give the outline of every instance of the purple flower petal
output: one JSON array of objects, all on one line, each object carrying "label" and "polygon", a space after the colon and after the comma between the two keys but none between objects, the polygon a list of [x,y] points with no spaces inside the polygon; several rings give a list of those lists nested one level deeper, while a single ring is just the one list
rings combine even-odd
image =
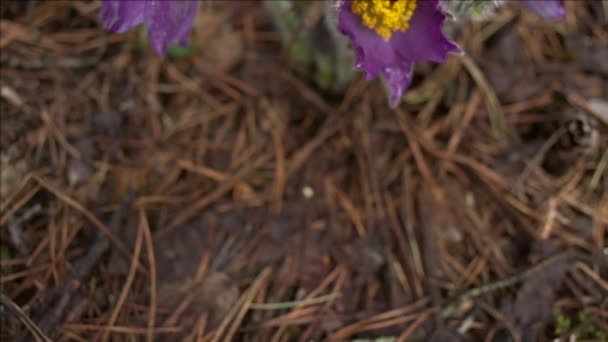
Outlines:
[{"label": "purple flower petal", "polygon": [[362,69],[366,74],[366,78],[370,80],[383,70],[392,65],[397,64],[398,60],[393,47],[382,38],[374,31],[362,25],[359,17],[350,10],[351,0],[346,0],[341,5],[338,19],[339,21],[339,30],[350,38],[356,53],[356,69]]},{"label": "purple flower petal", "polygon": [[446,16],[438,7],[438,0],[419,0],[413,16],[410,21],[410,28],[405,32],[395,32],[391,39],[391,43],[397,51],[400,51],[404,58],[414,61],[431,61],[439,63],[443,62],[449,52],[455,52],[459,53],[461,51],[458,46],[444,35],[441,29]]},{"label": "purple flower petal", "polygon": [[176,43],[184,44],[187,40],[198,6],[198,1],[194,0],[189,1],[185,0],[177,1],[147,0],[145,8],[145,17],[148,24],[148,33],[151,44],[158,54],[164,54],[168,45]]},{"label": "purple flower petal", "polygon": [[419,0],[409,23],[409,27],[405,32],[394,31],[388,41],[383,38],[373,30],[363,25],[360,17],[352,12],[352,0],[344,0],[339,2],[339,30],[350,38],[356,53],[356,67],[366,73],[366,77],[369,81],[379,73],[384,77],[390,91],[390,104],[395,106],[411,82],[414,62],[425,61],[443,62],[448,52],[460,52],[458,46],[448,39],[441,30],[445,16],[438,7],[438,0]]},{"label": "purple flower petal", "polygon": [[560,19],[564,17],[565,11],[564,7],[563,0],[520,0],[521,5],[527,9],[535,13],[540,16],[550,19]]},{"label": "purple flower petal", "polygon": [[398,66],[391,68],[387,68],[381,72],[390,91],[389,102],[394,108],[398,103],[411,82],[413,75],[413,69],[414,63],[405,60],[400,62]]},{"label": "purple flower petal", "polygon": [[100,15],[104,28],[115,33],[122,33],[141,23],[146,23],[148,27],[148,35],[152,46],[159,55],[163,55],[167,48],[171,44],[178,43],[184,45],[187,43],[188,37],[198,6],[198,0],[102,0],[102,8]]},{"label": "purple flower petal", "polygon": [[145,1],[132,1],[110,0],[102,0],[102,8],[100,12],[100,18],[102,21],[102,25],[104,29],[117,33],[122,33],[140,24],[144,21],[144,11]]}]

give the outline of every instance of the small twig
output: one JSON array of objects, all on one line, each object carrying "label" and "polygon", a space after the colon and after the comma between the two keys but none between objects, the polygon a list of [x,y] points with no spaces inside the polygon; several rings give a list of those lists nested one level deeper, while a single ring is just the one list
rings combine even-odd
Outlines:
[{"label": "small twig", "polygon": [[[440,289],[437,282],[438,280],[436,268],[438,267],[436,239],[436,231],[438,222],[433,218],[439,215],[435,212],[441,210],[441,206],[438,202],[438,198],[434,197],[432,191],[424,189],[421,193],[418,200],[418,212],[420,216],[421,224],[422,261],[426,277],[425,282],[427,287],[427,291],[432,303],[435,308],[440,308],[442,300]],[[444,320],[440,313],[434,313],[433,318],[436,329],[444,327]]]},{"label": "small twig", "polygon": [[157,290],[156,267],[153,244],[151,231],[148,222],[146,215],[142,210],[140,213],[140,217],[142,228],[144,231],[144,236],[146,247],[146,251],[149,262],[150,272],[150,301],[148,323],[148,328],[147,341],[154,341],[154,330],[156,317],[157,297]]},{"label": "small twig", "polygon": [[346,212],[353,223],[360,238],[367,235],[366,229],[363,222],[363,219],[353,203],[349,199],[346,194],[340,191],[328,178],[325,183],[328,192],[335,194],[337,198],[339,203]]},{"label": "small twig", "polygon": [[501,108],[501,105],[495,92],[481,70],[471,58],[465,54],[461,56],[461,58],[465,67],[483,94],[485,99],[492,128],[495,134],[499,136],[504,136],[511,137],[512,133],[509,128],[506,118]]},{"label": "small twig", "polygon": [[549,258],[520,273],[514,275],[482,286],[470,289],[462,294],[448,305],[442,312],[442,316],[445,317],[449,316],[461,303],[468,299],[474,298],[497,290],[512,286],[547,268],[549,266],[556,262],[560,261],[563,259],[569,259],[573,257],[573,252],[567,251]]},{"label": "small twig", "polygon": [[4,307],[8,308],[27,328],[30,332],[36,339],[38,341],[51,342],[51,339],[47,337],[41,329],[23,312],[23,310],[9,298],[0,292],[0,304]]},{"label": "small twig", "polygon": [[[68,196],[59,189],[43,178],[37,175],[33,175],[34,179],[43,187],[60,199],[63,203],[79,212],[89,220],[100,232],[104,234],[107,238],[125,258],[130,259],[131,255],[128,249],[122,241],[123,240],[118,239],[112,229],[109,228],[105,225],[92,213],[75,200],[69,196]],[[142,265],[138,263],[139,270],[145,270]],[[128,198],[129,194],[125,197]]]},{"label": "small twig", "polygon": [[322,303],[327,302],[339,297],[339,292],[330,294],[314,298],[305,299],[301,300],[280,302],[268,303],[254,303],[250,304],[250,308],[256,310],[280,310],[313,305]]},{"label": "small twig", "polygon": [[251,305],[251,301],[258,292],[268,276],[271,274],[271,268],[265,268],[253,282],[251,286],[242,296],[237,303],[224,318],[214,334],[212,342],[222,341],[231,339]]},{"label": "small twig", "polygon": [[427,311],[419,316],[410,326],[401,333],[396,342],[403,342],[407,341],[409,337],[413,334],[415,330],[421,326],[428,318],[432,311]]},{"label": "small twig", "polygon": [[30,254],[30,250],[24,238],[22,229],[21,228],[22,224],[27,221],[40,212],[42,208],[39,203],[34,205],[34,206],[28,209],[18,218],[13,219],[9,219],[8,228],[9,232],[10,240],[13,245],[17,250],[22,257],[28,256]]},{"label": "small twig", "polygon": [[[67,329],[75,331],[102,331],[106,332],[123,334],[136,335],[145,335],[148,333],[148,329],[146,328],[127,326],[116,326],[116,325],[109,327],[101,325],[85,324],[69,324],[64,327]],[[175,334],[181,332],[182,328],[178,326],[174,326],[170,327],[157,327],[153,330],[155,334]]]},{"label": "small twig", "polygon": [[600,180],[602,176],[602,175],[606,176],[606,170],[608,167],[608,150],[606,150],[606,151],[602,156],[600,160],[597,164],[596,168],[589,182],[588,188],[591,190],[595,190],[598,186],[600,184]]},{"label": "small twig", "polygon": [[501,313],[496,309],[480,300],[477,304],[484,310],[488,313],[498,321],[502,323],[509,332],[514,342],[521,342],[522,340],[521,336],[517,329],[515,328],[514,324]]},{"label": "small twig", "polygon": [[138,262],[142,248],[143,243],[144,229],[143,224],[140,224],[137,235],[135,245],[134,251],[130,268],[126,279],[119,296],[116,302],[115,306],[107,323],[108,330],[106,330],[102,336],[101,341],[103,342],[107,341],[109,336],[110,330],[114,325],[117,320],[123,306],[130,291],[131,286],[135,277]]},{"label": "small twig", "polygon": [[523,189],[523,186],[533,170],[541,165],[546,155],[549,151],[559,140],[566,132],[565,127],[561,127],[553,133],[543,144],[538,151],[534,156],[531,161],[527,162],[525,168],[521,174],[516,181],[517,186],[515,187],[519,190]]},{"label": "small twig", "polygon": [[[74,291],[78,290],[85,279],[91,272],[99,260],[107,251],[110,245],[109,241],[103,233],[99,232],[95,242],[85,257],[76,264],[71,275],[64,281],[62,287],[51,289],[46,299],[41,302],[41,307],[47,306],[54,302],[54,307],[44,312],[44,318],[40,324],[42,331],[50,332],[60,322],[62,318]],[[114,232],[117,231],[124,217],[126,216],[128,208],[134,197],[134,192],[129,191],[117,211],[113,214],[110,224],[110,230]]]},{"label": "small twig", "polygon": [[258,293],[272,272],[272,268],[267,267],[260,273],[252,283],[248,291],[243,297],[243,302],[241,307],[232,321],[232,326],[228,330],[224,337],[225,340],[229,341],[233,340],[235,334],[243,319],[249,310],[251,303],[254,298]]},{"label": "small twig", "polygon": [[208,195],[198,200],[177,214],[169,224],[164,228],[156,231],[152,238],[158,239],[173,231],[178,227],[190,220],[197,214],[230,191],[244,178],[252,172],[263,165],[267,162],[272,159],[272,155],[266,154],[259,157],[238,171],[232,176],[222,183],[218,185],[216,189]]}]

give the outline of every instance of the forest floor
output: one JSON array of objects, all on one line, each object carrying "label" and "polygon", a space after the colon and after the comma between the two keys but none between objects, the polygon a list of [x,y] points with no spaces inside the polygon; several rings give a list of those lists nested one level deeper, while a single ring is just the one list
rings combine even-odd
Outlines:
[{"label": "forest floor", "polygon": [[343,94],[327,95],[292,71],[265,11],[257,1],[223,1],[201,6],[192,36],[198,52],[161,59],[147,46],[139,47],[137,30],[117,36],[104,31],[98,21],[99,2],[53,1],[2,1],[0,8],[1,88],[0,315],[2,340],[33,341],[33,335],[58,341],[132,341],[150,339],[173,341],[492,341],[605,340],[608,327],[608,55],[607,2],[567,1],[564,21],[545,21],[510,4],[488,20],[466,24],[454,32],[466,55],[449,57],[445,64],[417,64],[415,81],[398,109],[390,109],[380,81],[366,83],[360,76]]}]

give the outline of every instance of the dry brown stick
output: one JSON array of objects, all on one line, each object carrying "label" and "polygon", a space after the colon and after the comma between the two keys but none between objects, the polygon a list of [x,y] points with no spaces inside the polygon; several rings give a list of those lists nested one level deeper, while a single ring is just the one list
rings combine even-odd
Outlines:
[{"label": "dry brown stick", "polygon": [[[411,168],[406,168],[402,173],[402,185],[400,211],[400,215],[402,222],[401,226],[405,232],[406,241],[408,248],[402,251],[404,256],[409,255],[406,260],[410,261],[411,270],[410,274],[412,280],[411,285],[415,298],[419,299],[424,297],[423,288],[420,277],[423,277],[424,272],[422,262],[422,255],[415,228],[415,205],[414,200],[407,190],[415,185],[412,175]],[[408,249],[411,253],[407,253]]]},{"label": "dry brown stick", "polygon": [[329,113],[331,108],[323,99],[320,95],[305,84],[300,78],[296,77],[293,73],[286,69],[275,65],[272,69],[279,77],[296,88],[302,97],[310,103],[317,107],[318,109],[324,113]]},{"label": "dry brown stick", "polygon": [[293,155],[288,162],[287,177],[293,176],[305,163],[308,159],[322,144],[339,130],[340,126],[330,116],[325,122],[317,135],[296,152]]},{"label": "dry brown stick", "polygon": [[[421,227],[422,262],[424,266],[427,289],[428,293],[435,308],[440,308],[442,304],[441,292],[437,283],[437,275],[436,268],[438,267],[437,252],[437,246],[435,245],[437,224],[440,223],[433,219],[441,214],[435,211],[441,211],[442,209],[436,198],[430,193],[423,188],[418,199],[418,212],[420,216]],[[443,317],[437,313],[434,316],[435,329],[444,327],[444,322]]]},{"label": "dry brown stick", "polygon": [[[295,310],[277,317],[268,320],[264,322],[259,325],[260,328],[268,328],[277,326],[281,329],[290,324],[295,320],[304,317],[314,316],[318,309],[312,306],[311,307],[297,308]],[[315,321],[312,317],[309,321]]]},{"label": "dry brown stick", "polygon": [[225,336],[225,340],[232,341],[235,334],[243,319],[249,310],[251,304],[256,296],[271,273],[272,269],[267,266],[253,282],[249,291],[249,292],[245,298],[242,306],[232,323],[232,327],[228,331]]},{"label": "dry brown stick", "polygon": [[233,189],[235,185],[253,171],[267,162],[273,157],[270,153],[263,155],[244,167],[218,186],[213,192],[194,203],[176,215],[176,216],[166,228],[156,231],[153,237],[157,239],[171,232],[179,226],[193,218],[196,214],[226,194]]},{"label": "dry brown stick", "polygon": [[406,329],[398,337],[396,342],[406,342],[407,340],[418,327],[428,319],[428,316],[433,312],[429,310],[429,311],[419,315],[419,317]]},{"label": "dry brown stick", "polygon": [[327,191],[336,195],[339,203],[346,212],[354,225],[359,236],[362,237],[366,236],[366,229],[361,216],[359,212],[354,205],[348,198],[346,194],[341,191],[327,178],[325,183]]},{"label": "dry brown stick", "polygon": [[596,273],[600,273],[596,270],[592,270],[589,266],[579,261],[575,263],[576,268],[577,268],[590,278],[600,287],[606,292],[603,293],[608,293],[608,281],[602,279],[601,275],[600,275]]},{"label": "dry brown stick", "polygon": [[541,165],[547,153],[559,140],[566,132],[565,127],[560,127],[545,141],[539,150],[532,159],[532,160],[527,163],[524,169],[516,181],[516,190],[522,190],[526,181],[529,177],[533,170]]},{"label": "dry brown stick", "polygon": [[413,312],[415,312],[426,307],[428,303],[428,298],[424,298],[415,302],[402,307],[381,313],[360,321],[352,323],[339,329],[331,334],[328,340],[339,340],[347,337],[354,333],[362,331],[366,327],[373,326],[377,326],[377,324],[388,321],[393,321],[396,319],[402,319],[405,317],[411,318],[419,314]]},{"label": "dry brown stick", "polygon": [[201,341],[204,335],[208,322],[208,312],[203,312],[197,321],[193,330],[193,341]]},{"label": "dry brown stick", "polygon": [[[0,198],[0,225],[3,225],[6,219],[10,216],[3,212],[9,209],[10,204],[17,201],[21,193],[25,188],[30,181],[32,177],[32,173],[28,173],[19,183],[11,193],[7,196]],[[24,202],[15,209],[10,210],[13,213],[20,208],[23,204],[29,200],[23,201],[23,198],[17,202]],[[35,186],[39,190],[41,186]],[[34,195],[30,194],[29,199]]]},{"label": "dry brown stick", "polygon": [[[176,307],[173,312],[164,322],[162,326],[171,326],[175,325],[180,318],[182,314],[186,311],[196,296],[196,291],[189,291],[186,295]],[[192,284],[196,285],[201,283],[209,265],[210,257],[209,251],[205,251],[201,257],[195,275],[194,280]]]},{"label": "dry brown stick", "polygon": [[[40,306],[54,305],[53,309],[45,311],[44,318],[40,323],[42,330],[49,332],[59,323],[64,315],[64,312],[67,307],[73,292],[78,289],[83,282],[84,278],[88,276],[102,256],[109,249],[110,243],[104,234],[100,232],[95,242],[88,252],[86,256],[75,265],[73,273],[64,281],[62,287],[50,290],[47,298],[42,301]],[[110,221],[110,231],[117,231],[123,219],[126,215],[130,204],[134,196],[134,192],[128,192],[119,207],[114,213]]]},{"label": "dry brown stick", "polygon": [[[314,326],[320,324],[323,320],[324,314],[329,308],[333,303],[334,300],[329,300],[317,309],[317,313],[314,315],[314,319],[309,327],[300,337],[299,342],[310,341],[310,335]],[[335,282],[331,291],[331,293],[335,293],[337,294],[341,293],[347,280],[349,273],[344,267],[344,271],[338,273]]]},{"label": "dry brown stick", "polygon": [[[106,326],[97,325],[89,324],[68,324],[65,328],[70,330],[83,331],[101,331],[111,333],[117,333],[134,335],[135,334],[141,335],[145,335],[149,332],[147,328],[124,326],[119,326],[115,325],[110,327]],[[177,327],[158,327],[154,329],[154,333],[157,334],[163,333],[164,334],[173,334],[181,332],[181,327]]]},{"label": "dry brown stick", "polygon": [[[426,187],[419,198],[418,205],[418,210],[420,218],[423,224],[422,231],[422,261],[427,280],[428,292],[435,307],[441,307],[441,297],[439,288],[436,282],[436,275],[435,268],[437,264],[436,255],[437,248],[434,243],[434,230],[437,223],[432,219],[440,215],[430,210],[441,210],[440,202],[442,201],[443,195],[436,181],[432,175],[430,168],[423,155],[421,146],[424,146],[424,141],[415,134],[407,117],[402,111],[396,110],[394,112],[401,130],[408,141],[413,154],[416,165],[430,189],[426,191]],[[437,314],[433,316],[437,327],[443,326],[443,320],[441,316]],[[436,205],[429,205],[429,201],[432,204]]]},{"label": "dry brown stick", "polygon": [[433,176],[430,168],[423,154],[421,146],[424,146],[418,137],[414,132],[412,125],[405,113],[398,109],[394,109],[394,113],[400,128],[408,142],[418,169],[425,180],[431,187],[434,197],[439,197],[440,195],[438,191],[439,189]]},{"label": "dry brown stick", "polygon": [[[412,295],[409,297],[414,297],[415,288],[414,267],[412,259],[408,253],[409,248],[407,246],[407,239],[404,232],[406,231],[405,224],[401,222],[394,206],[389,204],[390,202],[390,195],[385,194],[384,202],[386,203],[387,211],[390,223],[390,228],[394,235],[396,240],[395,244],[398,249],[398,252],[402,260],[403,266],[401,266],[406,280],[404,284],[404,289],[408,287]],[[399,260],[394,260],[399,264]]]},{"label": "dry brown stick", "polygon": [[474,91],[464,111],[462,119],[457,128],[450,138],[448,142],[447,153],[451,154],[457,149],[462,139],[464,131],[466,131],[475,115],[479,106],[481,102],[481,96],[478,91]]},{"label": "dry brown stick", "polygon": [[[101,232],[106,236],[109,240],[126,258],[131,259],[130,253],[122,241],[117,238],[115,234],[94,215],[75,200],[65,194],[57,188],[42,178],[35,175],[34,178],[38,183],[51,192],[67,205],[75,209],[83,215]],[[146,272],[144,267],[138,262],[137,265],[140,270]]]},{"label": "dry brown stick", "polygon": [[333,300],[339,297],[339,293],[330,293],[332,294],[324,295],[319,297],[307,299],[298,300],[281,302],[257,303],[252,303],[249,307],[253,310],[279,310],[292,308],[297,307],[302,307],[325,303]]},{"label": "dry brown stick", "polygon": [[40,113],[42,119],[47,125],[49,130],[56,139],[59,145],[64,148],[64,149],[72,158],[80,159],[80,153],[75,147],[70,144],[65,136],[57,126],[46,110],[42,110]]},{"label": "dry brown stick", "polygon": [[442,316],[446,317],[452,314],[457,308],[457,306],[464,302],[465,300],[470,299],[501,289],[512,286],[545,269],[556,262],[570,262],[572,258],[580,258],[584,259],[584,255],[570,251],[565,251],[540,262],[530,268],[506,278],[468,290],[449,303],[443,310]]},{"label": "dry brown stick", "polygon": [[[18,210],[23,206],[33,197],[34,197],[41,188],[39,185],[36,185],[22,197],[8,210],[8,204],[13,201],[10,199],[8,199],[2,203],[4,208],[0,208],[0,213],[4,212],[0,218],[0,226],[4,225],[7,220]],[[31,176],[26,176],[26,179],[30,180]]]},{"label": "dry brown stick", "polygon": [[163,322],[162,327],[166,327],[175,325],[183,313],[187,310],[189,306],[196,297],[196,291],[191,291],[186,294],[183,300],[179,303],[170,316]]},{"label": "dry brown stick", "polygon": [[512,132],[508,122],[503,112],[498,98],[493,88],[486,78],[481,70],[473,60],[472,58],[466,55],[462,55],[461,59],[466,69],[474,80],[481,91],[485,98],[488,113],[493,131],[500,136],[512,137]]},{"label": "dry brown stick", "polygon": [[14,303],[11,299],[4,295],[5,294],[0,293],[0,304],[4,307],[8,308],[27,328],[30,332],[36,339],[38,341],[51,342],[51,339],[47,337],[41,329],[24,313],[18,305]]},{"label": "dry brown stick", "polygon": [[521,342],[522,340],[521,336],[517,330],[512,322],[496,309],[480,300],[477,304],[484,310],[487,312],[497,320],[501,322],[509,332],[512,337],[514,342]]},{"label": "dry brown stick", "polygon": [[[256,295],[266,279],[271,272],[271,268],[268,267],[263,270],[253,282],[248,291],[244,293],[235,306],[224,318],[220,325],[217,329],[211,342],[230,341],[236,332],[236,330],[249,309],[255,295]],[[224,337],[224,331],[227,331]],[[230,322],[232,324],[229,328]]]},{"label": "dry brown stick", "polygon": [[441,150],[433,148],[429,148],[428,151],[437,157],[445,160],[466,166],[472,170],[479,178],[482,181],[486,184],[498,195],[503,196],[505,201],[518,211],[539,222],[544,222],[544,216],[539,214],[537,211],[531,209],[517,198],[512,195],[511,186],[494,171],[489,167],[467,156],[460,154],[448,154]]},{"label": "dry brown stick", "polygon": [[157,304],[157,289],[156,268],[153,244],[151,233],[146,215],[143,210],[140,213],[140,218],[143,230],[144,230],[144,236],[146,247],[146,252],[148,257],[150,272],[150,303],[148,321],[148,328],[147,341],[154,341],[154,332]]},{"label": "dry brown stick", "polygon": [[334,341],[341,341],[347,338],[359,333],[387,328],[393,326],[402,326],[408,322],[417,320],[415,319],[421,315],[418,313],[411,314],[399,316],[385,320],[371,323],[367,324],[363,324],[362,322],[356,322],[362,324],[356,324],[350,325],[331,335],[327,340]]},{"label": "dry brown stick", "polygon": [[10,240],[14,247],[16,248],[22,258],[30,254],[30,249],[25,241],[21,227],[23,223],[27,221],[32,217],[40,212],[42,208],[40,204],[36,204],[30,208],[18,218],[9,219],[8,227]]},{"label": "dry brown stick", "polygon": [[144,232],[143,221],[139,227],[135,243],[134,251],[130,268],[128,272],[127,278],[123,286],[115,306],[107,323],[108,329],[104,331],[104,333],[101,338],[101,341],[104,342],[108,340],[110,329],[114,324],[118,318],[121,311],[123,305],[127,297],[131,287],[131,285],[135,277],[137,265],[141,252]]},{"label": "dry brown stick", "polygon": [[[287,178],[295,174],[304,164],[313,153],[328,139],[334,135],[341,127],[336,121],[337,115],[345,111],[351,104],[356,93],[360,91],[364,84],[363,83],[359,86],[355,83],[347,91],[342,102],[338,108],[330,111],[328,106],[321,100],[321,103],[312,102],[316,104],[322,112],[326,113],[328,117],[315,137],[307,142],[304,146],[294,153],[288,162],[287,169]],[[294,84],[299,90],[306,92],[311,90],[302,85],[295,79],[296,84]],[[305,89],[300,89],[302,87]]]},{"label": "dry brown stick", "polygon": [[[230,74],[216,68],[214,66],[204,62],[203,60],[194,59],[193,63],[197,69],[207,76],[213,77],[213,78],[218,80],[218,81],[234,87],[249,96],[254,97],[259,97],[261,94],[259,90],[254,86],[250,85],[243,81],[230,75]],[[200,89],[200,85],[195,83],[198,87],[195,89]]]},{"label": "dry brown stick", "polygon": [[17,272],[0,277],[0,284],[4,284],[22,278],[32,275],[36,273],[42,273],[45,271],[47,271],[50,266],[50,263],[44,263],[34,267],[30,267],[22,271]]},{"label": "dry brown stick", "polygon": [[285,113],[279,113],[275,105],[263,100],[262,104],[271,124],[269,128],[275,152],[275,171],[270,195],[271,201],[271,212],[278,214],[281,212],[283,195],[285,190],[286,178],[286,150],[284,142],[285,128],[285,123],[281,121],[281,116]]},{"label": "dry brown stick", "polygon": [[[268,327],[276,325],[279,325],[279,331],[285,330],[290,321],[295,318],[306,315],[310,313],[312,315],[317,309],[314,307],[305,307],[297,306],[292,311],[281,316],[276,317],[262,323],[261,327]],[[345,277],[346,271],[344,265],[339,265],[327,275],[316,288],[303,298],[303,300],[309,300],[317,297],[333,282],[339,283],[341,279]]]}]

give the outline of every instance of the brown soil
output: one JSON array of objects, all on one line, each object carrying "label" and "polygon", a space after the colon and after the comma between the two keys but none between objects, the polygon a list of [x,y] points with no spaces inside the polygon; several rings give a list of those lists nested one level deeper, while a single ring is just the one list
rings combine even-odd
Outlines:
[{"label": "brown soil", "polygon": [[139,47],[137,30],[118,36],[102,31],[97,17],[99,2],[1,1],[0,204],[1,340],[27,341],[48,338],[58,341],[137,341],[141,340],[238,341],[499,341],[600,340],[608,330],[608,107],[608,36],[605,1],[566,1],[567,17],[561,22],[546,21],[509,5],[490,20],[468,24],[454,31],[467,56],[452,56],[443,65],[420,64],[406,101],[395,111],[389,108],[380,82],[355,81],[343,96],[328,96],[292,72],[266,14],[256,1],[230,1],[202,7],[192,38],[199,51],[190,57],[159,59],[148,46]]}]

